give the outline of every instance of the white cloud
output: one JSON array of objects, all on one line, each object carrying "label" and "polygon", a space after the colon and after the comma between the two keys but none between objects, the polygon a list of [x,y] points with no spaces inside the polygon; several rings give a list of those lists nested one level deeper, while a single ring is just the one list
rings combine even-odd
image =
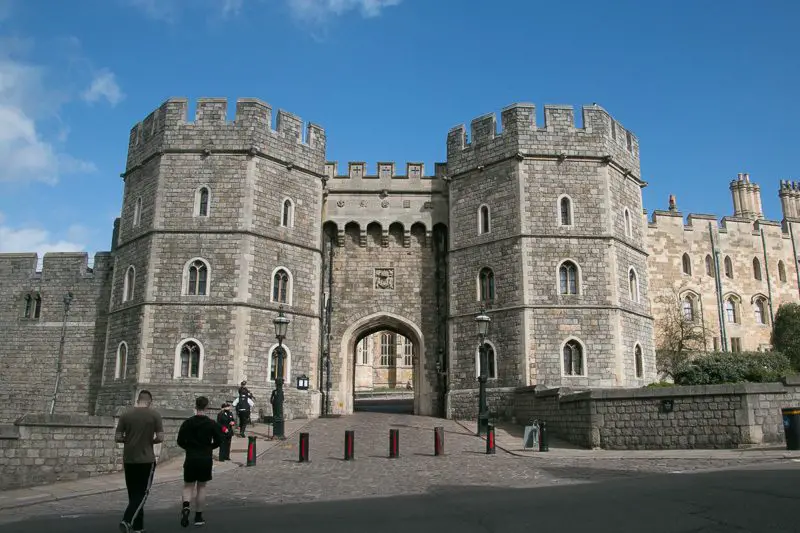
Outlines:
[{"label": "white cloud", "polygon": [[69,252],[84,251],[86,247],[84,243],[89,233],[83,227],[75,225],[69,228],[65,239],[54,238],[47,230],[32,227],[26,228],[15,228],[5,224],[4,216],[0,212],[0,253],[26,253],[37,252],[40,260],[45,252]]},{"label": "white cloud", "polygon": [[58,109],[68,99],[62,91],[47,89],[45,82],[46,68],[11,58],[11,53],[24,51],[32,45],[27,42],[12,39],[2,42],[10,46],[0,46],[0,124],[0,182],[39,182],[55,184],[62,174],[95,171],[93,163],[77,159],[65,153],[58,144],[65,141],[68,130],[64,128],[51,140],[41,133],[40,122],[58,117]]},{"label": "white cloud", "polygon": [[384,8],[395,6],[401,3],[401,0],[287,0],[291,11],[293,15],[300,19],[313,22],[322,22],[329,18],[331,15],[338,16],[350,11],[356,10],[360,11],[361,15],[367,18],[378,17]]},{"label": "white cloud", "polygon": [[114,73],[104,68],[96,74],[89,87],[83,92],[82,96],[84,100],[90,103],[94,103],[103,97],[113,107],[122,100],[125,96],[116,81]]}]

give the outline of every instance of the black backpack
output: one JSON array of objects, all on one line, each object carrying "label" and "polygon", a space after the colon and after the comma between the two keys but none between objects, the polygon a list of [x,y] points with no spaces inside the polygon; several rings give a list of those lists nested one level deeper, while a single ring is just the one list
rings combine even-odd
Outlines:
[{"label": "black backpack", "polygon": [[250,412],[250,407],[247,394],[240,394],[237,406],[237,411],[242,412]]}]

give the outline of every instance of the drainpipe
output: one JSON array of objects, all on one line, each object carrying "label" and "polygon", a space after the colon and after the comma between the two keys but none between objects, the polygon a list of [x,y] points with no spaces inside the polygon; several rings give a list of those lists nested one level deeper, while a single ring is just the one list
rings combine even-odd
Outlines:
[{"label": "drainpipe", "polygon": [[704,310],[703,303],[702,294],[698,297],[700,309],[701,326],[703,334],[704,353],[708,353],[707,344],[706,329],[704,315]]},{"label": "drainpipe", "polygon": [[712,252],[715,264],[715,280],[717,296],[717,301],[718,315],[720,327],[720,342],[722,352],[727,352],[727,334],[725,326],[725,320],[722,296],[722,285],[720,271],[720,262],[719,251],[717,250],[714,238],[713,230],[711,222],[708,223]]},{"label": "drainpipe", "polygon": [[764,231],[761,227],[760,232],[764,257],[764,264],[766,273],[766,277],[768,292],[768,298],[770,318],[770,325],[774,324],[773,302],[772,298],[771,283],[770,271],[768,262],[765,238]]},{"label": "drainpipe", "polygon": [[56,402],[63,370],[63,363],[67,320],[73,296],[71,292],[68,292],[63,299],[64,307],[63,320],[59,348],[56,377],[53,394],[50,405],[49,414],[53,415],[55,411]]}]

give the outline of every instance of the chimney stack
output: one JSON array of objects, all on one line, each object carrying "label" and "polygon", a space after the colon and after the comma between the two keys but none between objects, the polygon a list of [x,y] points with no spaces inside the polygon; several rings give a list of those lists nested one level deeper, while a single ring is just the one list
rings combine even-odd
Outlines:
[{"label": "chimney stack", "polygon": [[757,184],[751,182],[749,174],[745,173],[739,173],[736,179],[731,181],[730,186],[734,209],[734,217],[753,220],[764,219],[763,215],[760,188]]}]

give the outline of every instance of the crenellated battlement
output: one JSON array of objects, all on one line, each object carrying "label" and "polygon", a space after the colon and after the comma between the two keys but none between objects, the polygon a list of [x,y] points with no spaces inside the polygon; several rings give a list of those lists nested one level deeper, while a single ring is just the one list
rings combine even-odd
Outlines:
[{"label": "crenellated battlement", "polygon": [[22,281],[33,279],[51,280],[93,277],[100,279],[113,268],[113,259],[110,252],[99,252],[94,255],[94,262],[90,268],[89,263],[89,254],[81,252],[50,252],[43,255],[42,267],[39,271],[39,257],[37,253],[0,253],[0,270],[6,280],[10,279]]},{"label": "crenellated battlement", "polygon": [[448,132],[447,149],[450,172],[454,174],[469,170],[475,163],[475,153],[479,152],[483,158],[489,157],[499,159],[519,154],[565,156],[611,157],[624,167],[638,175],[639,163],[639,142],[635,135],[621,126],[606,110],[597,105],[582,106],[582,127],[576,127],[574,107],[562,105],[544,105],[544,123],[540,128],[536,122],[536,108],[534,104],[520,103],[508,106],[501,111],[501,130],[497,132],[497,119],[495,113],[488,113],[471,120],[469,139],[464,123],[453,128]]},{"label": "crenellated battlement", "polygon": [[647,228],[656,232],[660,230],[671,233],[682,231],[689,233],[700,231],[707,231],[708,223],[711,222],[713,228],[722,233],[737,233],[741,234],[758,233],[763,228],[767,234],[776,233],[788,238],[789,234],[788,229],[782,226],[780,222],[768,220],[763,218],[754,220],[749,218],[731,216],[719,217],[713,214],[691,213],[685,216],[678,210],[654,210]]},{"label": "crenellated battlement", "polygon": [[267,155],[322,174],[326,144],[325,132],[320,126],[310,123],[304,129],[302,118],[283,110],[278,110],[275,129],[272,129],[272,109],[269,104],[254,98],[237,99],[234,120],[228,121],[228,101],[224,98],[199,98],[197,102],[194,120],[188,120],[188,98],[170,98],[130,130],[127,172],[131,171],[152,155],[171,150],[196,150],[211,154],[216,150],[252,152],[261,152]]},{"label": "crenellated battlement", "polygon": [[378,162],[373,166],[374,173],[370,173],[366,162],[353,161],[347,163],[346,173],[340,173],[339,162],[326,162],[325,167],[325,173],[328,178],[326,186],[331,192],[346,191],[371,191],[382,190],[425,191],[444,190],[447,186],[441,178],[446,177],[447,167],[446,163],[435,163],[433,175],[425,175],[425,164],[421,162],[409,162],[405,164],[405,174],[398,173],[399,169],[395,162]]}]

